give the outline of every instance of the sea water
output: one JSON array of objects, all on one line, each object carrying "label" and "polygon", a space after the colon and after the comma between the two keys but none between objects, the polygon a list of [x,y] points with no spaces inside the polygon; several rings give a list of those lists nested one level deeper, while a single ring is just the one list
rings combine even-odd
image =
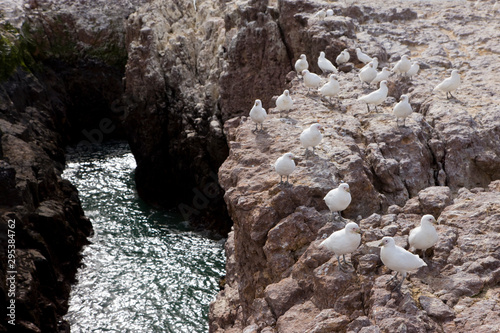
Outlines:
[{"label": "sea water", "polygon": [[91,244],[83,248],[83,264],[77,274],[77,282],[72,289],[69,302],[69,310],[65,318],[70,324],[72,333],[89,332],[142,332],[146,333],[157,332],[208,332],[208,305],[219,290],[219,279],[224,273],[225,260],[222,240],[216,240],[191,230],[186,222],[175,211],[160,211],[153,209],[139,199],[135,190],[134,177],[135,161],[126,143],[106,143],[92,151],[69,151],[67,164],[63,176],[77,187],[84,211],[93,224],[94,234],[90,239]]}]

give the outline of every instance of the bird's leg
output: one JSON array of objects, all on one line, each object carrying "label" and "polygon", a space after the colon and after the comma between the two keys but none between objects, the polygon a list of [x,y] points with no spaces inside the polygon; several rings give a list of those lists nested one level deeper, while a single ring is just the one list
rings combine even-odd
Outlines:
[{"label": "bird's leg", "polygon": [[375,109],[378,114],[378,112],[377,105],[375,105]]},{"label": "bird's leg", "polygon": [[313,145],[312,150],[312,154],[315,155],[315,148]]},{"label": "bird's leg", "polygon": [[345,273],[349,273],[345,270],[345,268],[341,263],[339,257],[340,256],[337,256],[338,266],[341,271]]},{"label": "bird's leg", "polygon": [[425,260],[425,256],[426,250],[422,250],[423,255],[422,259]]},{"label": "bird's leg", "polygon": [[347,265],[353,267],[352,263],[351,262],[347,262],[345,258],[345,253],[343,256],[343,262]]},{"label": "bird's leg", "polygon": [[405,271],[402,275],[402,279],[401,280],[393,289],[393,291],[398,290],[400,290],[403,283],[406,277],[406,273],[407,274]]},{"label": "bird's leg", "polygon": [[256,122],[255,125],[256,126],[254,130],[251,132],[257,132],[258,130],[258,125]]},{"label": "bird's leg", "polygon": [[456,98],[450,93],[452,92],[449,92],[450,98]]},{"label": "bird's leg", "polygon": [[406,118],[403,118],[403,127],[407,127],[405,125],[405,122]]},{"label": "bird's leg", "polygon": [[449,99],[448,94],[448,92],[446,92],[446,98]]},{"label": "bird's leg", "polygon": [[264,132],[263,125],[263,123],[261,123],[261,132]]},{"label": "bird's leg", "polygon": [[368,113],[370,113],[370,110],[368,102],[367,105],[366,103],[367,107]]},{"label": "bird's leg", "polygon": [[397,281],[397,277],[398,273],[397,271],[396,274],[391,277],[391,279],[385,284],[387,285],[389,284],[396,279]]},{"label": "bird's leg", "polygon": [[290,186],[291,184],[289,182],[289,176],[288,174],[286,180],[285,184]]}]

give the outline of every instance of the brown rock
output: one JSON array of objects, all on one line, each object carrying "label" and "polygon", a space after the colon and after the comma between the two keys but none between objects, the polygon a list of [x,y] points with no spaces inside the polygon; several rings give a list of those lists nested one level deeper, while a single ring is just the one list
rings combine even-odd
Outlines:
[{"label": "brown rock", "polygon": [[440,321],[443,321],[450,318],[455,317],[455,313],[445,304],[441,300],[437,298],[426,296],[420,296],[419,301],[423,309],[432,317]]}]

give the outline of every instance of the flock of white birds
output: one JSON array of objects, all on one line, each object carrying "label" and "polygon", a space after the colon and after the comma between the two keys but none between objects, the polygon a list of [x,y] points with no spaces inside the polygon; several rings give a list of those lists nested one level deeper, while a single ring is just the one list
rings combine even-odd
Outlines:
[{"label": "flock of white birds", "polygon": [[[358,76],[362,84],[380,86],[376,90],[357,99],[367,104],[368,113],[372,104],[375,109],[386,100],[388,93],[387,81],[389,77],[393,73],[410,79],[418,73],[420,67],[417,62],[411,62],[409,56],[403,55],[397,63],[393,66],[392,71],[386,66],[379,73],[377,57],[372,57],[362,52],[360,48],[356,48],[356,58],[366,65],[359,70]],[[321,85],[322,77],[309,71],[309,66],[306,55],[302,54],[295,64],[295,69],[302,77],[303,83],[309,94],[312,88],[317,91],[331,103],[332,96],[338,98],[341,88],[337,78],[338,71],[331,61],[325,57],[325,53],[321,51],[317,63],[324,75],[329,75],[327,84]],[[396,281],[398,274],[402,274],[402,279],[396,283],[394,289],[399,289],[403,283],[408,272],[428,265],[420,257],[396,245],[393,237],[383,237],[379,245],[381,246],[380,257],[383,263],[390,269],[397,272],[389,282]],[[343,229],[334,232],[326,239],[320,245],[334,252],[337,258],[339,269],[346,272],[346,266],[352,265],[346,261],[345,255],[354,252],[359,246],[361,242],[361,228],[354,222],[348,222]],[[436,221],[432,215],[424,215],[421,220],[421,224],[410,232],[408,239],[410,250],[422,250],[425,260],[425,251],[437,243],[438,235],[433,225]],[[323,199],[331,212],[334,219],[342,219],[340,212],[346,209],[352,201],[348,184],[343,182],[336,188],[331,190]],[[307,156],[311,147],[313,156],[316,148],[322,140],[322,126],[318,123],[314,123],[300,134],[300,142]],[[289,176],[295,169],[294,155],[289,152],[278,158],[274,164],[274,168],[280,177],[280,185],[290,185]],[[393,108],[397,126],[402,118],[405,127],[405,120],[413,112],[408,95],[403,94]],[[451,76],[437,85],[434,89],[445,92],[447,98],[454,97],[450,94],[460,86],[460,77],[457,70],[452,70]],[[252,120],[256,124],[255,131],[263,131],[263,125],[267,114],[258,98],[254,104],[249,115]],[[285,90],[276,100],[276,108],[282,117],[283,111],[287,117],[294,105],[289,90]],[[351,57],[347,49],[341,52],[336,58],[336,62],[339,66],[347,63]]]}]

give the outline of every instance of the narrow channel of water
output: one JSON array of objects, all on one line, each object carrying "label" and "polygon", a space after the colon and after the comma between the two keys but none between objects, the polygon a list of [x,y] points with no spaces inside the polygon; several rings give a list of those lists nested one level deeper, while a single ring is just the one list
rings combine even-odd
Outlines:
[{"label": "narrow channel of water", "polygon": [[63,176],[77,186],[85,214],[92,220],[95,234],[83,251],[83,266],[77,274],[78,283],[72,288],[69,311],[65,318],[70,322],[72,333],[89,332],[145,333],[158,332],[208,332],[208,305],[214,298],[218,290],[219,277],[224,274],[225,260],[222,241],[213,240],[191,230],[178,214],[151,209],[138,198],[134,188],[133,171],[136,165],[127,145],[115,142],[102,145],[102,150],[91,152],[70,152]]}]

